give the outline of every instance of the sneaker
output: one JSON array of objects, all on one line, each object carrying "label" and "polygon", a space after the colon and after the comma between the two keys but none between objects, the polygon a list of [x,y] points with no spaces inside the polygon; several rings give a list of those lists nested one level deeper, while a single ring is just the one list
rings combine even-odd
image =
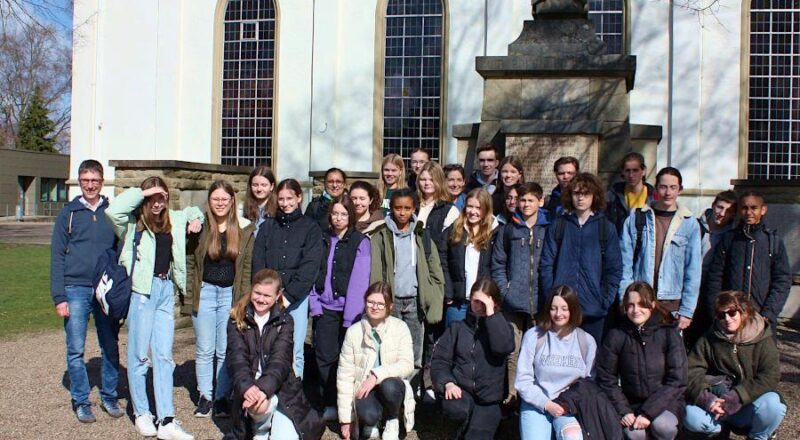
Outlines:
[{"label": "sneaker", "polygon": [[160,440],[194,440],[194,436],[184,431],[179,421],[173,419],[170,423],[158,425],[157,438]]},{"label": "sneaker", "polygon": [[212,408],[212,402],[207,399],[203,396],[201,396],[198,403],[196,410],[194,412],[194,417],[199,417],[206,418],[211,416]]},{"label": "sneaker", "polygon": [[337,408],[332,406],[330,406],[325,408],[324,412],[322,417],[325,422],[334,422],[338,419],[338,415]]},{"label": "sneaker", "polygon": [[228,399],[224,398],[214,401],[214,407],[213,411],[215,416],[219,418],[228,418],[230,415],[230,403]]},{"label": "sneaker", "polygon": [[153,417],[148,414],[136,416],[135,423],[135,428],[137,433],[142,436],[147,437],[152,437],[156,436],[157,432],[156,428],[153,422]]},{"label": "sneaker", "polygon": [[422,399],[422,402],[426,404],[434,404],[436,401],[436,396],[434,390],[431,388],[427,388],[429,389],[426,389]]},{"label": "sneaker", "polygon": [[113,418],[119,418],[125,415],[125,411],[120,407],[117,400],[102,400],[101,407],[107,414]]},{"label": "sneaker", "polygon": [[361,430],[361,437],[366,440],[371,439],[376,439],[380,438],[380,434],[377,426],[363,426]]},{"label": "sneaker", "polygon": [[85,405],[80,405],[75,408],[75,413],[78,420],[83,423],[92,423],[96,422],[96,418],[91,408],[90,403]]},{"label": "sneaker", "polygon": [[386,421],[381,439],[384,440],[399,440],[399,418],[394,418]]}]

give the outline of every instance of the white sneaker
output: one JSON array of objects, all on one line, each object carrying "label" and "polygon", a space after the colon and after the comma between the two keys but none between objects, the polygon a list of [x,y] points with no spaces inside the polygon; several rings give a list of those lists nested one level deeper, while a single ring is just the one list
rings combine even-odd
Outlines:
[{"label": "white sneaker", "polygon": [[325,422],[332,422],[337,420],[338,419],[338,415],[337,408],[335,407],[330,406],[325,408],[324,412],[322,417]]},{"label": "white sneaker", "polygon": [[380,438],[380,434],[378,429],[377,426],[363,426],[361,430],[362,436],[365,439],[376,439]]},{"label": "white sneaker", "polygon": [[165,425],[159,425],[157,438],[160,440],[194,440],[194,436],[184,431],[179,422],[173,419],[172,422]]},{"label": "white sneaker", "polygon": [[147,437],[152,437],[156,436],[157,432],[155,425],[154,425],[152,416],[148,414],[137,416],[135,420],[135,428],[137,433],[142,436]]},{"label": "white sneaker", "polygon": [[386,421],[381,439],[384,440],[399,440],[399,418],[395,418]]}]

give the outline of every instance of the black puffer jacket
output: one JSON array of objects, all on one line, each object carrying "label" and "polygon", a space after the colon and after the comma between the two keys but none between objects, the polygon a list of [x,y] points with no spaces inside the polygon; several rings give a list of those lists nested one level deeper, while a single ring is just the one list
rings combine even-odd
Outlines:
[{"label": "black puffer jacket", "polygon": [[444,333],[434,346],[431,363],[431,377],[435,391],[441,396],[444,394],[446,384],[452,382],[471,394],[477,402],[485,404],[502,402],[505,390],[504,383],[506,359],[514,349],[514,338],[511,326],[499,311],[488,318],[477,318],[470,311],[464,321],[455,321]]},{"label": "black puffer jacket", "polygon": [[660,317],[655,313],[642,328],[637,328],[626,316],[618,328],[612,329],[605,338],[600,352],[597,357],[595,376],[597,382],[614,406],[620,418],[626,414],[643,415],[652,421],[667,409],[680,419],[683,415],[684,399],[687,383],[687,357],[682,339],[676,327],[659,323]]},{"label": "black puffer jacket", "polygon": [[604,440],[618,440],[623,438],[622,426],[616,416],[614,408],[600,388],[589,378],[583,378],[574,383],[555,400],[556,403],[567,408],[568,412],[575,416],[581,427],[584,439]]},{"label": "black puffer jacket", "polygon": [[[273,309],[269,320],[260,333],[255,321],[252,308],[248,304],[245,330],[240,330],[233,319],[229,320],[227,331],[228,341],[226,356],[227,367],[234,387],[234,396],[232,408],[232,431],[226,435],[226,439],[252,439],[252,425],[242,413],[243,394],[254,384],[270,398],[277,393],[278,397],[278,410],[291,419],[301,439],[320,439],[326,427],[318,414],[311,407],[303,392],[302,382],[293,373],[293,319],[280,305]],[[260,361],[262,373],[258,380],[254,379],[259,367]]]},{"label": "black puffer jacket", "polygon": [[[741,290],[750,295],[759,308],[759,312],[774,325],[788,297],[791,287],[791,272],[785,246],[775,230],[768,229],[761,223],[753,226],[744,224],[725,234],[717,246],[713,248],[714,254],[707,276],[707,306],[712,305],[716,297],[721,291],[732,290]],[[769,249],[771,242],[773,249]]]},{"label": "black puffer jacket", "polygon": [[[445,290],[444,294],[445,300],[452,300],[458,303],[464,302],[466,295],[466,282],[465,261],[467,245],[466,243],[467,237],[466,230],[462,235],[461,242],[457,244],[450,242],[454,225],[452,225],[445,230],[444,236],[447,240],[444,249],[444,254],[441,258],[445,280]],[[494,238],[494,234],[492,239],[486,249],[480,251],[477,279],[487,277],[491,277],[491,255]]]},{"label": "black puffer jacket", "polygon": [[254,245],[252,261],[252,277],[262,268],[271,268],[280,273],[286,297],[292,303],[303,300],[308,296],[317,277],[323,255],[322,243],[323,237],[318,225],[310,218],[305,216],[298,209],[289,214],[285,214],[278,210],[274,218],[267,218],[260,228]]}]

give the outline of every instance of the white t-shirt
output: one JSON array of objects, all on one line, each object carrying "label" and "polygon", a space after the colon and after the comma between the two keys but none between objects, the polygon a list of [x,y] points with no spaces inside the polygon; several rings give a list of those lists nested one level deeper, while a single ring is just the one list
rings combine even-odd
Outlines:
[{"label": "white t-shirt", "polygon": [[[259,334],[261,334],[265,325],[266,325],[270,318],[271,312],[267,312],[264,316],[259,316],[256,312],[254,315],[254,319],[258,327]],[[256,371],[255,379],[258,380],[262,373],[260,360],[258,366],[259,365],[257,373]]]},{"label": "white t-shirt", "polygon": [[471,289],[477,278],[479,268],[480,252],[474,245],[470,244],[466,246],[465,253],[465,298],[469,302]]}]

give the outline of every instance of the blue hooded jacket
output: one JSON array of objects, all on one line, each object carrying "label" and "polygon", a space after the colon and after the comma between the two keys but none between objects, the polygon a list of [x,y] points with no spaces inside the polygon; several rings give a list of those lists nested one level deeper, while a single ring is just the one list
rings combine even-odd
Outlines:
[{"label": "blue hooded jacket", "polygon": [[[540,265],[541,286],[544,292],[549,292],[555,286],[568,285],[577,292],[583,314],[589,317],[600,317],[605,316],[617,293],[622,275],[622,258],[616,228],[601,211],[590,216],[584,225],[580,226],[577,217],[574,213],[563,213],[564,225],[560,249],[557,242],[555,221],[549,229],[545,239]],[[600,227],[606,228],[606,243],[604,261],[601,261]]]}]

